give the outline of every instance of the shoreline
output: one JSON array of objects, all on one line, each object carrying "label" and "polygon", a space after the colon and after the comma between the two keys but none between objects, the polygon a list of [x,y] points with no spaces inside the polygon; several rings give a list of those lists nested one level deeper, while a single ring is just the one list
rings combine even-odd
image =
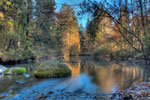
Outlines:
[{"label": "shoreline", "polygon": [[[58,56],[45,56],[44,57],[40,57],[40,58],[37,57],[33,57],[20,60],[12,60],[2,61],[2,59],[0,59],[0,64],[3,65],[14,65],[19,64],[30,63],[34,63],[34,62],[46,60],[51,59],[58,59],[62,60],[62,57]],[[117,62],[115,63],[122,62],[129,62],[139,64],[145,65],[150,65],[150,60],[147,60],[147,64],[146,64],[146,60],[142,59],[132,58],[128,58],[116,60],[109,58],[100,59],[96,57],[88,55],[79,55],[78,57],[74,56],[69,57],[72,58],[81,58],[81,59],[86,57],[87,59],[102,60],[106,61],[110,62],[108,61],[113,62]]]},{"label": "shoreline", "polygon": [[35,90],[31,88],[31,90],[30,89],[29,89],[25,91],[29,91],[30,90],[30,92],[21,93],[21,90],[19,93],[15,94],[11,94],[11,93],[7,96],[2,97],[1,95],[0,98],[1,99],[6,99],[8,100],[20,98],[18,99],[34,99],[43,100],[52,99],[71,100],[73,99],[84,100],[82,99],[87,100],[104,99],[115,100],[113,99],[122,100],[133,100],[137,99],[144,100],[149,100],[150,98],[150,82],[143,82],[134,85],[128,89],[121,91],[117,91],[113,93],[109,92],[110,93],[103,93],[105,92],[99,93],[93,93],[83,92],[79,90],[72,92],[67,91],[63,90],[61,90],[53,91],[49,89],[45,91],[47,92],[40,92],[41,90],[40,88],[36,88]]}]

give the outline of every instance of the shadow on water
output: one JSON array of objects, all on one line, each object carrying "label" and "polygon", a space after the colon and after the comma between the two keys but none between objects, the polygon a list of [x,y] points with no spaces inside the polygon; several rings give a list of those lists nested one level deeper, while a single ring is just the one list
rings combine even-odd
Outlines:
[{"label": "shadow on water", "polygon": [[[0,75],[0,96],[8,95],[13,94],[22,94],[28,96],[29,96],[29,98],[33,97],[34,98],[35,93],[31,93],[39,89],[38,93],[49,93],[49,91],[55,91],[76,92],[84,92],[92,94],[106,92],[106,93],[110,92],[114,92],[124,90],[129,87],[138,82],[147,81],[149,81],[148,80],[150,76],[149,70],[150,72],[150,68],[143,65],[137,65],[130,63],[122,63],[118,64],[113,62],[99,61],[95,61],[91,59],[82,58],[82,59],[77,58],[73,58],[68,62],[64,62],[72,71],[72,75],[71,77],[50,79],[36,79],[33,75],[33,73],[36,68],[37,64],[31,64],[17,65],[15,66],[27,67],[28,71],[28,74],[31,76],[28,78],[23,77],[25,76],[8,76]],[[19,80],[23,80],[26,82],[23,84],[19,84],[15,82]],[[11,93],[8,92],[11,90]]]}]

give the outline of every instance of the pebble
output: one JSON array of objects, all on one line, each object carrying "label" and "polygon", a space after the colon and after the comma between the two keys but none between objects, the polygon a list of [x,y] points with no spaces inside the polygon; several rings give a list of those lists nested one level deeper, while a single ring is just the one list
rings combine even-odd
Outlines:
[{"label": "pebble", "polygon": [[31,76],[27,74],[24,74],[24,75],[25,78],[29,78]]}]

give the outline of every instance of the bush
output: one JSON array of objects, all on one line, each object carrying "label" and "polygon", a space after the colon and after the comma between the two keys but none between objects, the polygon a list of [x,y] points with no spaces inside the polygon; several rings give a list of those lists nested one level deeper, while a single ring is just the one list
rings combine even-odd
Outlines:
[{"label": "bush", "polygon": [[101,56],[102,57],[107,56],[112,53],[111,52],[111,51],[105,48],[97,48],[92,51],[87,53],[87,54],[92,56],[97,57]]},{"label": "bush", "polygon": [[134,52],[135,51],[131,51],[125,49],[117,51],[112,54],[114,60],[123,59],[133,57],[135,55]]},{"label": "bush", "polygon": [[108,53],[109,52],[108,49],[100,48],[98,48],[94,50],[93,49],[92,54],[96,56],[97,55],[104,55]]}]

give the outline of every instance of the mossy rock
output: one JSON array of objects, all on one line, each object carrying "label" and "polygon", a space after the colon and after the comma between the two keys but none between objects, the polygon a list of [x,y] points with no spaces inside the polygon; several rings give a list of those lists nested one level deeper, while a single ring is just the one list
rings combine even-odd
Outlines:
[{"label": "mossy rock", "polygon": [[50,60],[42,62],[35,72],[35,74],[34,72],[35,77],[42,78],[54,78],[63,77],[70,76],[71,75],[71,71],[66,65],[59,61],[55,60]]},{"label": "mossy rock", "polygon": [[23,68],[13,69],[12,68],[11,73],[14,74],[24,74],[26,72],[26,68],[22,67]]},{"label": "mossy rock", "polygon": [[4,74],[8,74],[10,70],[9,68],[4,70]]},{"label": "mossy rock", "polygon": [[25,73],[26,72],[26,68],[22,67],[20,68],[21,67],[17,67],[13,68],[10,68],[9,70],[9,68],[4,71],[4,74],[7,75],[20,75]]}]

